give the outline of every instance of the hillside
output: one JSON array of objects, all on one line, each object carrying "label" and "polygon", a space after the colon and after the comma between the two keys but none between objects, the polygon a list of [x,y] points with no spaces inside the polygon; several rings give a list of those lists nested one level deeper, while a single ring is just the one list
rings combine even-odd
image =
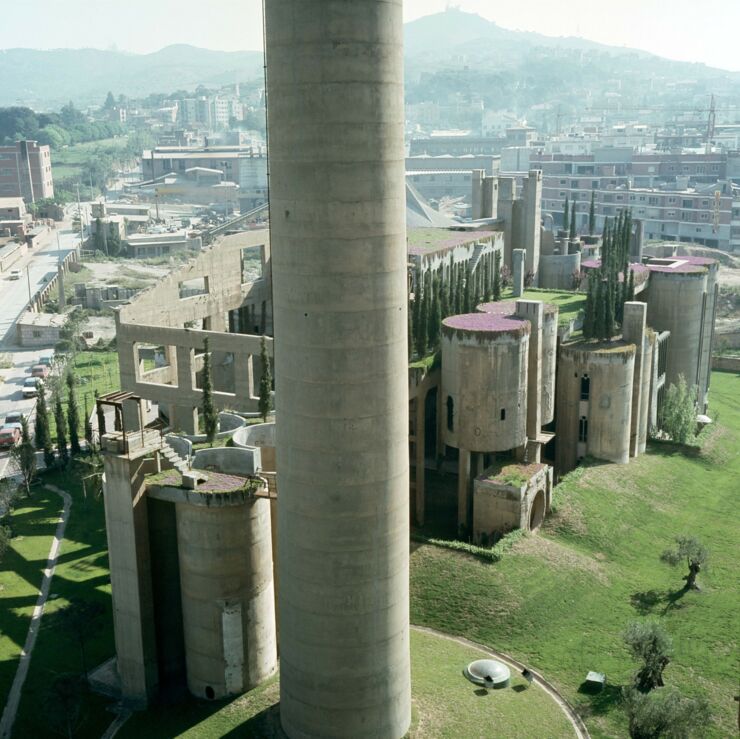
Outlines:
[{"label": "hillside", "polygon": [[[718,422],[707,435],[702,455],[692,459],[668,447],[651,445],[647,454],[631,461],[629,465],[597,464],[573,472],[554,491],[555,512],[538,535],[524,537],[495,565],[467,555],[427,545],[416,546],[411,563],[411,622],[469,638],[507,652],[543,673],[565,694],[583,717],[594,739],[627,736],[626,718],[620,706],[621,687],[628,684],[636,667],[620,637],[630,620],[658,618],[672,637],[675,652],[665,674],[666,683],[690,695],[701,694],[709,700],[712,718],[701,737],[721,739],[732,735],[736,729],[737,643],[740,624],[737,608],[736,542],[739,523],[736,502],[740,465],[740,405],[737,374],[714,372],[711,380],[711,414]],[[671,545],[676,535],[696,535],[710,550],[710,565],[701,573],[701,592],[682,592],[684,572],[661,563],[659,554]],[[601,693],[591,696],[580,687],[589,669],[607,673],[607,688]]]},{"label": "hillside", "polygon": [[167,93],[180,89],[192,90],[198,85],[218,85],[253,79],[262,72],[263,54],[257,51],[229,52],[213,51],[186,45],[172,45],[150,54],[141,55],[93,49],[62,49],[48,50],[16,49],[0,50],[0,106],[24,104],[35,109],[59,107],[71,99],[79,107],[102,102],[109,90],[129,96],[144,96],[153,92]]}]

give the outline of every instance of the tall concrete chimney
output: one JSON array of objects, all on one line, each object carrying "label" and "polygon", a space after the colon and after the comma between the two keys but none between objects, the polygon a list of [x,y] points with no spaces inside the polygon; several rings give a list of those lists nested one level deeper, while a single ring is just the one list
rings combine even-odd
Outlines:
[{"label": "tall concrete chimney", "polygon": [[266,31],[271,233],[275,338],[275,373],[277,409],[278,539],[282,725],[289,737],[403,737],[410,725],[410,674],[408,612],[407,286],[406,281],[402,0],[266,0]]}]

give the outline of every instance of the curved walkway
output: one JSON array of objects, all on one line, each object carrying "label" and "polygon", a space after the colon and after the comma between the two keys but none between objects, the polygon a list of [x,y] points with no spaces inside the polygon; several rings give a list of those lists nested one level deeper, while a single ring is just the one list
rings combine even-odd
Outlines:
[{"label": "curved walkway", "polygon": [[24,646],[21,652],[19,664],[7,700],[0,722],[0,739],[8,739],[11,735],[19,704],[24,683],[27,676],[45,605],[49,594],[51,581],[54,573],[72,504],[72,498],[68,493],[52,485],[45,485],[44,487],[61,496],[64,502],[63,509],[59,519],[44,571],[39,595],[31,617],[31,621]]},{"label": "curved walkway", "polygon": [[573,726],[577,739],[590,739],[590,735],[583,721],[573,707],[559,692],[556,688],[537,672],[531,668],[503,653],[481,644],[462,637],[453,636],[437,630],[421,626],[411,625],[412,629],[439,637],[444,638],[462,645],[480,650],[507,664],[520,672],[526,668],[533,676],[533,682],[547,693],[560,707]]}]

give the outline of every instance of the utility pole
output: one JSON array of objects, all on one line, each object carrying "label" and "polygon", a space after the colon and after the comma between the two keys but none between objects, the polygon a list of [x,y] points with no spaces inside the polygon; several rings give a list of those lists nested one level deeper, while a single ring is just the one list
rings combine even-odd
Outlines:
[{"label": "utility pole", "polygon": [[29,303],[28,304],[29,310],[32,310],[32,295],[31,290],[30,275],[29,270],[30,268],[27,264],[26,269],[27,281],[28,295],[28,299]]},{"label": "utility pole", "polygon": [[84,240],[84,235],[82,215],[81,205],[80,198],[80,185],[78,181],[77,186],[77,193],[78,213],[80,228],[80,248],[81,250]]}]

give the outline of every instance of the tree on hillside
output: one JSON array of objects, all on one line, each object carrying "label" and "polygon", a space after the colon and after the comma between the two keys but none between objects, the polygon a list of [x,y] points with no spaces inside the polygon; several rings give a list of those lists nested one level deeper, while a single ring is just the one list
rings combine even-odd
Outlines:
[{"label": "tree on hillside", "polygon": [[563,229],[567,234],[569,231],[570,225],[570,215],[569,200],[567,195],[564,202],[563,223]]},{"label": "tree on hillside", "polygon": [[629,624],[623,635],[624,642],[635,660],[639,660],[642,664],[634,676],[634,687],[643,694],[664,685],[663,673],[670,661],[672,642],[668,634],[660,623],[654,620],[647,621],[636,621]]},{"label": "tree on hillside", "polygon": [[262,418],[265,423],[272,409],[272,381],[271,364],[266,345],[266,340],[264,336],[261,337],[260,362],[262,370],[259,388],[258,410]]},{"label": "tree on hillside", "polygon": [[666,392],[661,413],[660,424],[664,432],[675,442],[681,444],[689,444],[695,439],[696,417],[696,404],[697,390],[695,386],[689,388],[683,375],[679,374],[678,385],[671,383]]},{"label": "tree on hillside", "polygon": [[209,349],[209,340],[206,338],[204,342],[204,348],[202,378],[202,412],[204,429],[208,442],[212,445],[216,436],[218,425],[218,419],[212,396],[213,390],[213,386],[211,362],[211,357]]},{"label": "tree on hillside", "polygon": [[56,430],[56,435],[58,460],[61,467],[66,467],[69,460],[69,452],[67,446],[67,441],[65,428],[66,422],[64,411],[62,405],[60,394],[56,393],[54,408],[54,414]]},{"label": "tree on hillside", "polygon": [[594,235],[596,228],[595,201],[595,190],[592,190],[590,206],[589,211],[589,235],[592,236]]},{"label": "tree on hillside", "polygon": [[70,450],[73,457],[80,453],[81,449],[79,441],[79,413],[75,390],[75,376],[73,372],[68,372],[66,376],[66,383],[68,391],[67,416],[69,434]]},{"label": "tree on hillside", "polygon": [[27,419],[24,416],[21,420],[22,430],[22,435],[19,444],[11,449],[10,455],[21,475],[23,488],[25,489],[27,497],[31,497],[31,487],[34,481],[37,469],[36,462],[36,450],[32,441]]},{"label": "tree on hillside", "polygon": [[646,694],[631,687],[623,690],[623,702],[629,721],[629,734],[632,739],[687,739],[707,726],[710,719],[709,707],[705,698],[690,698],[683,695],[675,688],[660,688]]},{"label": "tree on hillside", "polygon": [[42,451],[45,467],[50,470],[54,463],[54,456],[51,439],[48,411],[46,400],[45,389],[43,385],[39,385],[38,389],[36,407],[35,426],[34,430],[35,434],[35,443],[36,449]]},{"label": "tree on hillside", "polygon": [[105,102],[103,106],[103,109],[108,111],[113,110],[116,106],[116,101],[111,90],[107,94]]},{"label": "tree on hillside", "polygon": [[693,537],[685,536],[679,536],[675,538],[676,546],[672,549],[664,550],[660,559],[673,567],[685,562],[688,573],[684,578],[685,582],[684,590],[694,589],[699,590],[696,580],[699,573],[708,560],[708,551],[700,541]]}]

